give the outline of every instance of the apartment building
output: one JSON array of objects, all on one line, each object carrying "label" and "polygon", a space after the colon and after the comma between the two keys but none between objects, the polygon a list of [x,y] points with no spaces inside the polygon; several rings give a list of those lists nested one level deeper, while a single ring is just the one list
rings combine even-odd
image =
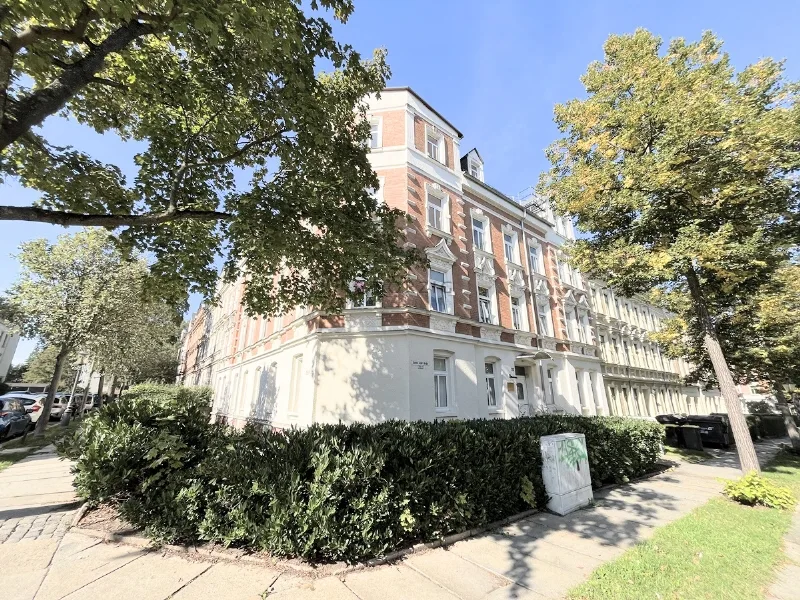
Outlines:
[{"label": "apartment building", "polygon": [[648,334],[661,328],[661,321],[669,317],[666,312],[639,299],[622,297],[601,282],[591,281],[589,287],[597,335],[596,341],[602,361],[602,369],[610,410],[617,415],[650,416],[667,413],[705,414],[713,412],[727,412],[719,390],[704,390],[702,386],[686,385],[683,380],[690,373],[690,365],[682,359],[671,359],[665,356],[658,345],[650,340]]},{"label": "apartment building", "polygon": [[[431,264],[410,271],[403,286],[377,298],[366,295],[335,316],[304,308],[276,318],[248,318],[241,307],[242,283],[219,285],[220,304],[201,307],[185,333],[180,380],[187,384],[209,384],[215,389],[215,413],[235,425],[251,420],[280,428],[330,422],[471,418],[510,418],[542,411],[586,414],[654,415],[659,407],[700,411],[700,404],[679,403],[690,394],[681,391],[679,365],[671,362],[633,362],[643,350],[647,321],[633,327],[629,312],[622,318],[596,307],[603,288],[590,284],[564,260],[561,247],[574,236],[571,221],[538,204],[532,193],[513,199],[486,183],[486,166],[477,148],[462,153],[460,131],[410,88],[389,88],[370,102],[371,161],[380,182],[377,199],[410,214],[412,222],[405,231],[408,244],[425,252]],[[624,306],[643,310],[644,305],[624,299]],[[611,353],[615,343],[632,354]]]}]

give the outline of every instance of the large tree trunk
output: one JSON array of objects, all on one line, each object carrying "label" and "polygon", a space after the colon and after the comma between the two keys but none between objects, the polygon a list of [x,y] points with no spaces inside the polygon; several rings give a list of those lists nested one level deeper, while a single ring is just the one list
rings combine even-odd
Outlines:
[{"label": "large tree trunk", "polygon": [[53,374],[43,408],[36,424],[34,436],[39,437],[43,436],[48,424],[53,403],[60,381],[64,363],[66,361],[69,351],[69,347],[63,344],[57,356]]},{"label": "large tree trunk", "polygon": [[698,277],[694,269],[690,268],[686,274],[694,308],[703,331],[705,347],[712,363],[722,395],[725,400],[730,424],[736,445],[742,471],[746,473],[753,471],[760,472],[760,466],[744,415],[733,378],[720,345],[714,325],[709,315]]},{"label": "large tree trunk", "polygon": [[87,399],[90,391],[91,383],[93,376],[94,372],[93,368],[90,368],[87,385],[80,401],[76,407],[76,416],[80,416],[81,419],[84,414]]},{"label": "large tree trunk", "polygon": [[68,407],[63,410],[59,425],[66,428],[69,424],[71,416],[71,411],[74,410],[74,400],[78,382],[82,373],[83,363],[82,361],[76,372],[70,395],[70,399]]},{"label": "large tree trunk", "polygon": [[783,388],[782,382],[775,382],[773,385],[775,389],[776,398],[777,402],[777,406],[783,416],[785,425],[794,451],[800,453],[800,432],[797,427],[787,401]]}]

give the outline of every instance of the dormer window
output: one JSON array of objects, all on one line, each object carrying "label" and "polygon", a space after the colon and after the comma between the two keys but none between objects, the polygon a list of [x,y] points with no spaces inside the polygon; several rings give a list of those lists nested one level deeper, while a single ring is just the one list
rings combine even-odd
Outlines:
[{"label": "dormer window", "polygon": [[474,177],[482,181],[484,180],[483,170],[483,166],[481,162],[476,158],[470,156],[469,165],[469,174]]}]

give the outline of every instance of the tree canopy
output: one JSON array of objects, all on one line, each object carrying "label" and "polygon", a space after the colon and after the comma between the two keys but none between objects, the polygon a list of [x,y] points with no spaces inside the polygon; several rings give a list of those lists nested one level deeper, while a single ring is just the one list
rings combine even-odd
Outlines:
[{"label": "tree canopy", "polygon": [[[382,50],[368,60],[333,38],[330,18],[345,22],[354,9],[351,0],[312,0],[306,8],[293,0],[132,2],[81,0],[51,2],[13,0],[0,6],[0,177],[10,177],[42,194],[37,206],[0,206],[0,219],[21,219],[67,225],[101,225],[115,232],[119,242],[154,257],[151,270],[177,299],[188,289],[212,295],[217,277],[214,261],[224,253],[227,278],[233,278],[248,265],[245,303],[253,313],[279,313],[297,305],[340,307],[349,283],[359,275],[373,287],[398,280],[420,255],[402,247],[398,220],[406,216],[377,202],[371,191],[379,184],[367,158],[366,97],[383,89],[389,71]],[[131,178],[124,176],[124,167],[77,149],[49,143],[39,125],[58,113],[96,131],[141,143]]]},{"label": "tree canopy", "polygon": [[[731,298],[728,308],[716,310],[716,331],[732,372],[739,381],[765,381],[778,386],[785,384],[800,385],[800,266],[787,261],[756,292],[739,298]],[[660,295],[660,301],[677,316],[665,322],[665,328],[652,336],[667,350],[669,356],[686,358],[695,367],[689,378],[693,381],[715,381],[715,373],[703,345],[703,332],[686,296],[678,291]]]},{"label": "tree canopy", "polygon": [[626,295],[658,288],[683,291],[689,298],[703,332],[704,344],[727,404],[737,444],[748,456],[741,455],[743,468],[759,468],[740,410],[735,388],[717,337],[718,308],[726,306],[729,298],[754,293],[788,256],[788,247],[798,239],[800,198],[797,174],[800,167],[800,109],[797,84],[783,80],[783,64],[766,58],[736,73],[720,41],[709,31],[695,44],[676,38],[663,50],[661,38],[641,29],[630,35],[611,35],[604,45],[604,61],[592,63],[582,78],[588,96],[555,107],[555,120],[563,136],[546,151],[553,167],[541,177],[538,190],[562,212],[574,216],[579,229],[589,234],[571,246],[572,259],[582,271],[604,280]]}]

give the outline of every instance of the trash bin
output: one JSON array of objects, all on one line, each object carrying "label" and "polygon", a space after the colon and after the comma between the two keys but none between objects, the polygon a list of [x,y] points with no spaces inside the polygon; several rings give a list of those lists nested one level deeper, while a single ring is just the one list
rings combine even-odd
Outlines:
[{"label": "trash bin", "polygon": [[674,424],[668,423],[665,426],[665,444],[669,446],[676,447],[680,447],[678,438],[679,432],[679,426]]},{"label": "trash bin", "polygon": [[730,436],[727,416],[723,415],[693,415],[687,418],[687,424],[699,426],[701,439],[703,444],[719,445],[727,449],[730,445]]},{"label": "trash bin", "polygon": [[688,449],[702,451],[703,449],[703,445],[701,432],[701,428],[696,425],[684,424],[679,427],[683,437],[684,447]]},{"label": "trash bin", "polygon": [[655,417],[656,421],[667,426],[668,424],[679,425],[686,423],[686,417],[682,415],[672,414],[662,414]]}]

